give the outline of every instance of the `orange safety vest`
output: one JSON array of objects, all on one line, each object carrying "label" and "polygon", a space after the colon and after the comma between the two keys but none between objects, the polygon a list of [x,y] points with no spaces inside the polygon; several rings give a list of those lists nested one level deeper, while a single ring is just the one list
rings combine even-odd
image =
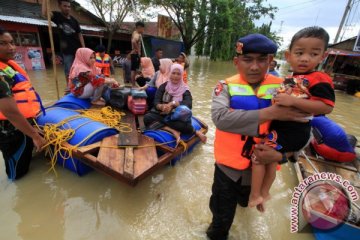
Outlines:
[{"label": "orange safety vest", "polygon": [[106,77],[110,77],[110,66],[111,68],[110,60],[110,56],[107,54],[104,55],[104,58],[101,58],[100,53],[96,53],[96,59],[95,66],[101,69],[101,73],[105,75]]},{"label": "orange safety vest", "polygon": [[[17,106],[21,113],[25,118],[31,118],[36,116],[39,112],[39,111],[43,109],[40,97],[35,91],[31,84],[30,80],[26,72],[13,60],[9,60],[6,64],[0,61],[0,70],[8,77],[13,79],[15,83],[12,87],[13,97],[17,104]],[[6,118],[0,111],[0,120],[6,120]]]},{"label": "orange safety vest", "polygon": [[[262,82],[255,93],[253,89],[239,74],[226,79],[226,83],[228,87],[230,96],[230,109],[255,110],[265,108],[271,105],[271,101],[273,94],[283,81],[283,79],[268,74],[263,82]],[[250,143],[251,151],[255,143],[260,142],[261,138],[251,137],[245,136],[235,133],[228,132],[216,129],[214,147],[214,151],[216,163],[224,165],[235,169],[242,170],[248,168],[250,165],[250,161],[249,156],[245,156],[243,147]],[[267,134],[270,125],[270,121],[262,123],[259,127],[258,136],[263,137]],[[249,140],[253,140],[253,142],[248,142]]]}]

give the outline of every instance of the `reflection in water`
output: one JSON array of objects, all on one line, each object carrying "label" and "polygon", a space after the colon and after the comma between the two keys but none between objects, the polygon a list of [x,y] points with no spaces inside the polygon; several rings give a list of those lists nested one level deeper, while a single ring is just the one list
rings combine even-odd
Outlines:
[{"label": "reflection in water", "polygon": [[[228,62],[212,62],[202,59],[193,59],[190,72],[190,85],[194,98],[194,114],[209,123],[208,144],[197,147],[191,155],[185,157],[174,167],[166,167],[141,182],[134,188],[130,187],[95,171],[81,178],[67,170],[58,167],[59,176],[55,177],[53,173],[46,173],[49,167],[41,154],[33,160],[29,174],[22,180],[12,183],[7,181],[2,158],[0,162],[0,204],[1,208],[0,221],[0,239],[122,239],[126,240],[149,239],[206,239],[205,230],[210,222],[211,216],[208,206],[214,169],[213,150],[214,127],[211,121],[210,113],[211,93],[217,81],[235,73],[234,67]],[[230,234],[230,239],[313,239],[312,233],[290,234],[289,213],[290,199],[293,187],[297,184],[296,175],[291,165],[285,165],[279,173],[271,191],[273,197],[267,206],[267,212],[263,215],[252,209],[243,209],[239,207]],[[360,100],[341,93],[337,93],[337,106],[331,117],[340,123],[351,133],[360,136],[360,131],[356,117],[360,112]],[[52,70],[29,73],[35,86],[47,105],[56,99],[55,85],[52,79]],[[59,78],[60,88],[64,89],[63,71],[59,68]],[[121,69],[116,69],[120,76]]]}]

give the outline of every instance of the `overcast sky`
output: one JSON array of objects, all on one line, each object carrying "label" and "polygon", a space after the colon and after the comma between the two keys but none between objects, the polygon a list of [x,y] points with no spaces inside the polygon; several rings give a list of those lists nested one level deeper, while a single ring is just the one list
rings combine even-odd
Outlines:
[{"label": "overcast sky", "polygon": [[[348,0],[293,0],[289,1],[279,0],[267,0],[268,3],[279,8],[279,9],[275,16],[275,20],[273,22],[273,30],[279,32],[279,35],[283,37],[284,41],[283,47],[287,46],[292,36],[300,29],[307,26],[317,25],[326,29],[330,35],[330,42],[333,42],[334,39]],[[345,39],[356,36],[360,30],[360,0],[352,0],[354,4],[351,11],[345,33],[340,35]],[[283,23],[281,28],[281,22]]]},{"label": "overcast sky", "polygon": [[[332,43],[334,39],[348,0],[267,0],[266,3],[278,7],[278,10],[273,21],[272,30],[277,32],[282,37],[284,41],[281,48],[286,48],[291,38],[296,32],[304,27],[316,25],[320,26],[326,29],[330,35],[330,42]],[[345,30],[346,31],[339,36],[345,39],[355,36],[360,32],[360,0],[352,0],[353,4]],[[88,0],[76,0],[85,7],[88,7]],[[271,20],[264,18],[257,22],[258,26],[263,22],[267,23]],[[127,17],[126,21],[133,20],[128,18]]]}]

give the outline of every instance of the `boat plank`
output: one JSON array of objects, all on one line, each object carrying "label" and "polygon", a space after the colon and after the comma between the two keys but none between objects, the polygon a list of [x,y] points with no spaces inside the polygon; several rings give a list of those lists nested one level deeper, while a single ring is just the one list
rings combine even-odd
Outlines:
[{"label": "boat plank", "polygon": [[144,117],[144,115],[139,115],[137,116],[138,124],[140,131],[141,131],[145,130]]},{"label": "boat plank", "polygon": [[140,139],[140,143],[139,147],[134,149],[135,162],[134,167],[134,178],[138,177],[143,174],[145,173],[155,165],[158,163],[158,159],[156,149],[155,143],[154,139],[151,138],[141,134]]},{"label": "boat plank", "polygon": [[124,173],[123,173],[126,178],[133,179],[134,177],[134,148],[132,147],[126,147],[125,150],[125,159],[123,169],[124,169]]},{"label": "boat plank", "polygon": [[136,126],[135,117],[132,113],[128,112],[126,112],[126,115],[121,118],[123,119],[121,119],[123,123],[129,124],[130,128],[131,128],[131,132],[120,132],[119,136],[118,145],[121,146],[137,146],[139,145],[138,132]]},{"label": "boat plank", "polygon": [[98,163],[99,163],[121,174],[123,173],[123,167],[125,151],[124,149],[118,148],[118,135],[114,135],[109,137],[104,138],[101,142],[99,154],[98,153],[97,159]]},{"label": "boat plank", "polygon": [[333,161],[324,160],[319,158],[309,158],[314,161],[323,163],[324,164],[333,166],[338,168],[342,168],[352,171],[357,172],[357,168],[353,165],[355,164],[349,163],[341,163]]},{"label": "boat plank", "polygon": [[[341,176],[345,181],[345,179],[349,181],[353,185],[358,188],[360,187],[360,180],[357,172],[355,168],[350,165],[339,164],[319,159],[309,158],[316,167],[320,172],[330,172],[335,173]],[[305,168],[307,173],[310,174],[314,174],[315,172],[311,166],[305,159],[301,159],[301,161]]]},{"label": "boat plank", "polygon": [[99,141],[100,142],[96,142],[96,143],[85,146],[79,147],[77,149],[80,153],[84,154],[96,152],[98,149],[99,147],[100,149],[101,142]]}]

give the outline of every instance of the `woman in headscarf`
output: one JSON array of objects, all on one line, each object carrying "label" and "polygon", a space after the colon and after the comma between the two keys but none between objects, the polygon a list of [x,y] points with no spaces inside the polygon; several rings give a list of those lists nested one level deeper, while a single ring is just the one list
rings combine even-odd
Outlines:
[{"label": "woman in headscarf", "polygon": [[119,86],[116,80],[112,78],[106,78],[103,74],[102,76],[95,66],[95,52],[88,48],[79,48],[76,52],[75,59],[73,64],[70,70],[69,78],[69,82],[70,90],[75,96],[82,99],[91,98],[92,104],[97,105],[105,105],[105,101],[101,97],[104,90],[105,85],[107,84],[115,86]]},{"label": "woman in headscarf", "polygon": [[172,60],[168,58],[162,58],[164,59],[160,59],[160,64],[159,71],[157,71],[151,80],[152,81],[147,82],[144,86],[139,89],[141,90],[145,90],[149,87],[154,87],[158,88],[164,83],[169,80],[170,72],[171,65],[173,64]]},{"label": "woman in headscarf", "polygon": [[160,61],[159,71],[157,71],[151,81],[147,82],[143,87],[139,88],[139,90],[146,90],[147,96],[147,104],[150,110],[153,106],[153,103],[155,95],[156,89],[160,87],[160,85],[169,80],[170,72],[171,65],[173,64],[172,60],[168,58],[158,60]]},{"label": "woman in headscarf", "polygon": [[177,59],[176,58],[175,63],[177,63],[183,66],[184,70],[183,75],[183,81],[187,84],[188,84],[187,71],[186,71],[188,68],[190,64],[188,59],[185,53],[183,52],[181,52]]},{"label": "woman in headscarf", "polygon": [[149,113],[144,116],[144,120],[145,126],[149,129],[158,129],[160,128],[173,134],[178,144],[180,140],[180,134],[196,134],[202,142],[206,143],[206,136],[199,131],[195,130],[191,123],[191,119],[192,113],[190,109],[192,108],[192,97],[188,87],[182,80],[183,72],[184,71],[182,66],[178,64],[171,64],[169,80],[160,85],[157,90],[154,101],[154,106]]},{"label": "woman in headscarf", "polygon": [[140,61],[141,69],[141,74],[136,77],[136,81],[139,86],[142,87],[154,77],[155,73],[154,67],[152,62],[151,58],[146,57],[142,57]]}]

